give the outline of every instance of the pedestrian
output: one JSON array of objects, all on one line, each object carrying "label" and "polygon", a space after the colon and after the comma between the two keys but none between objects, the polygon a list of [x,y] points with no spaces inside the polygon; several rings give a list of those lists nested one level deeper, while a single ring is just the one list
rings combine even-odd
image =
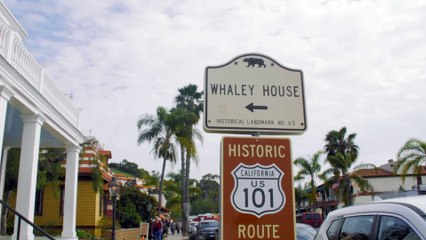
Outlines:
[{"label": "pedestrian", "polygon": [[161,223],[161,218],[159,217],[157,217],[155,222],[153,224],[153,232],[154,240],[162,240],[163,226],[162,221]]},{"label": "pedestrian", "polygon": [[168,233],[168,224],[169,226],[168,221],[168,219],[164,218],[163,221],[163,236],[166,237],[167,237]]},{"label": "pedestrian", "polygon": [[175,225],[177,234],[181,233],[180,232],[180,225],[177,221],[176,223],[176,227]]},{"label": "pedestrian", "polygon": [[176,227],[175,225],[177,224],[175,222],[172,218],[170,221],[170,226],[171,234],[174,235]]},{"label": "pedestrian", "polygon": [[149,229],[148,240],[153,240],[154,236],[153,235],[153,229],[155,221],[156,220],[150,219],[149,222]]}]

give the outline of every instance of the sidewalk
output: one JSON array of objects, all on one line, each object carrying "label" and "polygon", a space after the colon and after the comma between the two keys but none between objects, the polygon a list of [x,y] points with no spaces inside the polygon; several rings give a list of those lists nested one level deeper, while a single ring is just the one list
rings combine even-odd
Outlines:
[{"label": "sidewalk", "polygon": [[186,240],[190,238],[186,237],[183,237],[181,233],[177,234],[176,232],[174,235],[170,234],[169,233],[167,237],[164,237],[165,240]]}]

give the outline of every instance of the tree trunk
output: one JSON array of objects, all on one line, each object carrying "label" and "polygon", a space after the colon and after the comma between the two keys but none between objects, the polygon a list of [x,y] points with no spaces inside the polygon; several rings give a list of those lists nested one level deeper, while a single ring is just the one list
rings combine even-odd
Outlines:
[{"label": "tree trunk", "polygon": [[163,181],[165,172],[166,160],[167,162],[166,158],[164,158],[163,163],[161,176],[160,181],[159,191],[158,198],[159,196],[158,203],[158,215],[160,218],[161,212],[162,195],[162,193]]},{"label": "tree trunk", "polygon": [[183,236],[187,236],[187,230],[186,232],[188,220],[186,213],[187,213],[187,206],[185,203],[184,199],[185,199],[186,179],[186,170],[185,165],[186,167],[185,160],[185,150],[183,146],[181,146],[181,179],[182,199],[181,206],[182,212],[182,234]]},{"label": "tree trunk", "polygon": [[347,198],[347,206],[351,206],[352,204],[352,193],[351,180],[349,176],[346,176],[346,182]]},{"label": "tree trunk", "polygon": [[420,195],[420,185],[422,185],[422,180],[421,175],[418,175],[417,178],[417,187],[418,195]]},{"label": "tree trunk", "polygon": [[190,160],[191,160],[187,152],[185,162],[186,162],[185,171],[185,185],[183,201],[185,206],[185,213],[184,217],[185,221],[184,221],[182,226],[183,228],[183,233],[186,237],[189,230],[188,227],[189,205],[189,189],[190,169],[190,164],[191,164]]},{"label": "tree trunk", "polygon": [[314,180],[311,180],[311,186],[313,205],[313,211],[315,212],[317,207],[316,192],[316,188]]}]

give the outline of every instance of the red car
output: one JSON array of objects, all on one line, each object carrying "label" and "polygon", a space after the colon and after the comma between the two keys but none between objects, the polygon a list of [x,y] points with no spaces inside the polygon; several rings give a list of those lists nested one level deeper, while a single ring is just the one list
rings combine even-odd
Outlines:
[{"label": "red car", "polygon": [[322,215],[320,213],[314,212],[304,212],[299,215],[298,215],[296,220],[298,223],[302,223],[310,225],[315,228],[319,228],[321,225],[323,221]]}]

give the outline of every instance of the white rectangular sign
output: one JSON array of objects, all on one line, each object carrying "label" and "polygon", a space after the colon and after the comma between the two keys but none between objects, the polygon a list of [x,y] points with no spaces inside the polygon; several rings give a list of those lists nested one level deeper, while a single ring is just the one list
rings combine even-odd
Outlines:
[{"label": "white rectangular sign", "polygon": [[259,54],[244,54],[221,66],[207,67],[206,70],[204,92],[204,129],[208,132],[218,132],[280,134],[302,134],[307,127],[305,111],[303,80],[303,75],[301,71],[287,68],[267,56]]}]

